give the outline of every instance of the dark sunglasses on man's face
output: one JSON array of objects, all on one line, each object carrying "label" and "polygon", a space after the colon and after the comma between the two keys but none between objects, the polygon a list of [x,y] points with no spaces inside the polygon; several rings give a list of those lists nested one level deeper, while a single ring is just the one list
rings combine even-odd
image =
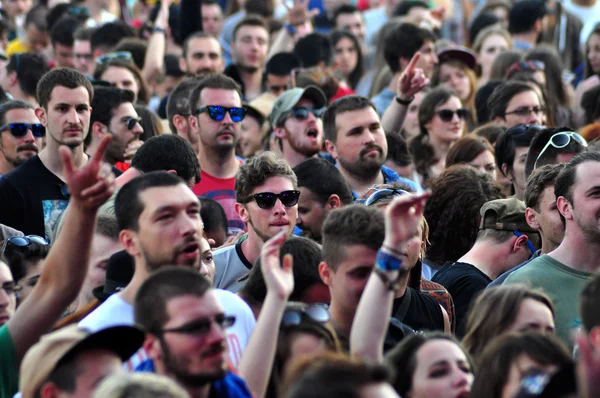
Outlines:
[{"label": "dark sunglasses on man's face", "polygon": [[37,123],[33,124],[21,123],[11,123],[0,127],[0,131],[5,131],[3,130],[9,129],[12,136],[16,138],[20,138],[25,136],[30,128],[34,137],[39,138],[44,137],[46,132],[45,127],[41,124]]},{"label": "dark sunglasses on man's face", "polygon": [[236,317],[234,316],[228,316],[224,314],[217,314],[214,319],[206,318],[200,318],[177,328],[156,330],[153,332],[162,334],[167,333],[177,333],[198,336],[202,336],[206,335],[210,332],[213,322],[215,323],[223,330],[231,326],[235,323]]},{"label": "dark sunglasses on man's face", "polygon": [[226,113],[229,113],[231,120],[236,123],[241,122],[244,118],[246,114],[246,109],[239,107],[231,107],[231,108],[220,106],[216,106],[210,105],[197,109],[196,114],[202,113],[206,111],[211,119],[218,121],[222,121],[224,118]]},{"label": "dark sunglasses on man's face", "polygon": [[270,192],[264,192],[255,194],[246,199],[243,203],[247,203],[253,200],[255,200],[258,206],[263,209],[270,209],[274,207],[278,198],[282,203],[286,207],[291,207],[297,205],[300,194],[300,191],[296,190],[288,190],[277,194]]},{"label": "dark sunglasses on man's face", "polygon": [[326,108],[298,107],[294,107],[289,111],[292,116],[296,119],[301,121],[308,118],[309,113],[311,113],[317,118],[322,118]]},{"label": "dark sunglasses on man's face", "polygon": [[130,117],[123,119],[124,124],[125,123],[128,130],[133,130],[137,124],[140,124],[141,126],[142,120],[141,118],[137,118]]},{"label": "dark sunglasses on man's face", "polygon": [[453,120],[454,114],[456,114],[460,120],[464,120],[468,115],[468,110],[466,109],[458,109],[455,111],[448,109],[444,109],[436,112],[436,113],[440,118],[443,122],[449,122]]}]

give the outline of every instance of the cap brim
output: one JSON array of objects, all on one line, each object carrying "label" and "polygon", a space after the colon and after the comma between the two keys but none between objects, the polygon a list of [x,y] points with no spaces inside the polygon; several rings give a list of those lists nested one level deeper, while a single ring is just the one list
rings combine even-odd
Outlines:
[{"label": "cap brim", "polygon": [[97,299],[101,301],[105,301],[111,294],[105,293],[104,290],[104,284],[93,289],[92,292],[93,296]]},{"label": "cap brim", "polygon": [[475,55],[472,52],[460,49],[451,48],[449,49],[445,49],[439,52],[438,56],[440,64],[446,62],[453,60],[457,60],[463,63],[473,70],[476,68],[477,63]]},{"label": "cap brim", "polygon": [[61,359],[59,363],[67,360],[83,350],[92,349],[98,349],[110,351],[116,354],[123,362],[127,360],[141,348],[145,338],[145,334],[141,329],[136,326],[123,326],[125,325],[107,328],[91,334],[82,340],[69,350]]},{"label": "cap brim", "polygon": [[318,87],[311,85],[306,86],[302,94],[298,100],[299,101],[302,99],[309,99],[313,101],[315,108],[322,108],[327,106],[327,99],[323,92]]}]

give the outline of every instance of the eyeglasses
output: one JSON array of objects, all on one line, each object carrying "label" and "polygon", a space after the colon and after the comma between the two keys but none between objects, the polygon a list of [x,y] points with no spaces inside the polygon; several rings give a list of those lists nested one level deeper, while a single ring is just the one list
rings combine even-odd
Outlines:
[{"label": "eyeglasses", "polygon": [[[527,243],[527,245],[531,253],[534,255],[536,252],[535,248],[532,243],[528,240]],[[518,237],[523,236],[523,234],[517,231],[513,231],[514,235]]]},{"label": "eyeglasses", "polygon": [[551,146],[557,149],[565,148],[570,143],[572,138],[584,147],[587,147],[587,142],[582,136],[575,132],[571,131],[566,131],[564,132],[559,132],[553,135],[547,143],[539,154],[534,165],[534,169],[535,169],[539,160],[546,150]]},{"label": "eyeglasses", "polygon": [[30,129],[34,137],[40,138],[45,136],[46,131],[44,125],[37,123],[32,124],[22,123],[11,123],[0,127],[0,131],[5,131],[3,130],[9,129],[12,136],[16,138],[21,138],[25,136]]},{"label": "eyeglasses", "polygon": [[544,71],[545,67],[544,63],[539,61],[519,61],[521,62],[516,62],[511,65],[507,73],[507,79],[511,78],[515,72],[522,71],[529,71],[533,72],[540,71]]},{"label": "eyeglasses", "polygon": [[290,115],[296,119],[302,121],[308,118],[309,113],[311,113],[317,118],[322,118],[325,111],[324,107],[320,108],[306,107],[294,107],[289,111],[283,114],[286,117]]},{"label": "eyeglasses", "polygon": [[208,111],[209,117],[216,121],[220,121],[224,119],[226,113],[229,113],[232,121],[236,123],[241,122],[244,118],[246,114],[246,109],[239,107],[231,107],[231,108],[220,106],[216,106],[210,105],[208,106],[202,107],[196,110],[196,114],[199,114]]},{"label": "eyeglasses", "polygon": [[133,130],[137,124],[140,124],[141,126],[142,120],[141,118],[125,117],[127,118],[123,118],[122,122],[125,123],[128,130]]},{"label": "eyeglasses", "polygon": [[270,209],[274,207],[278,198],[285,207],[290,207],[295,206],[298,202],[300,194],[300,191],[296,190],[287,190],[289,191],[284,191],[278,194],[270,192],[264,192],[255,194],[246,199],[243,203],[247,203],[253,200],[255,200],[258,206],[263,209]]},{"label": "eyeglasses", "polygon": [[22,288],[13,281],[8,281],[3,283],[0,287],[1,289],[5,291],[8,296],[18,293]]},{"label": "eyeglasses", "polygon": [[455,111],[448,109],[444,109],[436,112],[436,113],[440,118],[443,122],[450,122],[453,118],[454,114],[456,114],[457,115],[459,119],[463,120],[468,116],[469,112],[467,109],[458,109]]},{"label": "eyeglasses", "polygon": [[283,327],[300,325],[303,319],[308,319],[318,323],[324,323],[330,321],[330,314],[326,306],[322,304],[313,304],[307,307],[295,308],[286,309],[283,315],[281,324]]},{"label": "eyeglasses", "polygon": [[370,206],[374,204],[381,199],[389,197],[397,196],[408,193],[407,191],[399,189],[382,189],[377,191],[370,196],[368,198],[365,203],[365,206]]},{"label": "eyeglasses", "polygon": [[119,51],[121,52],[117,52],[106,54],[97,58],[96,60],[96,64],[101,65],[103,65],[114,59],[118,59],[123,60],[130,62],[134,61],[133,60],[132,55],[130,52],[124,51]]},{"label": "eyeglasses", "polygon": [[197,336],[201,336],[206,335],[210,332],[213,322],[223,330],[230,327],[235,323],[236,317],[234,316],[228,316],[224,314],[217,314],[213,319],[209,318],[200,318],[177,328],[155,330],[152,332],[156,334],[173,333],[178,333]]},{"label": "eyeglasses", "polygon": [[531,108],[529,107],[520,107],[513,111],[509,112],[505,112],[505,116],[506,115],[514,114],[518,116],[523,117],[529,116],[532,112],[536,115],[540,115],[545,114],[546,110],[545,107],[541,106],[535,106]]}]

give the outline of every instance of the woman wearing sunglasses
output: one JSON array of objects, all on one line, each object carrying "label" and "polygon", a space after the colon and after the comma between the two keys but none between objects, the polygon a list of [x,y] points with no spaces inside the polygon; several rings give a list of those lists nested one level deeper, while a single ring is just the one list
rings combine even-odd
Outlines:
[{"label": "woman wearing sunglasses", "polygon": [[456,93],[446,88],[440,87],[433,90],[424,97],[419,109],[419,125],[420,133],[410,143],[410,149],[415,160],[416,169],[421,179],[421,183],[425,184],[429,179],[438,175],[444,170],[446,156],[452,144],[459,140],[465,131],[465,120],[469,113]]}]

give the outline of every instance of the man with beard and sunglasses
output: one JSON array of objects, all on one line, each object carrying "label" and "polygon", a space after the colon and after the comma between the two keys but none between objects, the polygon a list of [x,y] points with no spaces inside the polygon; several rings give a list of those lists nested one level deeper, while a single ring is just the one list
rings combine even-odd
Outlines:
[{"label": "man with beard and sunglasses", "polygon": [[39,81],[37,87],[37,97],[40,107],[35,110],[35,114],[46,131],[46,146],[39,153],[13,172],[3,177],[0,182],[0,223],[4,224],[28,234],[50,237],[57,222],[67,206],[70,195],[66,185],[58,148],[63,145],[69,148],[76,168],[80,168],[88,162],[89,158],[84,152],[84,140],[88,132],[93,94],[93,88],[89,80],[81,73],[71,69],[59,68],[46,73]]},{"label": "man with beard and sunglasses", "polygon": [[187,390],[191,397],[199,398],[218,397],[251,397],[252,395],[244,380],[230,371],[227,359],[227,328],[235,323],[236,317],[231,315],[223,308],[215,291],[208,280],[197,273],[189,270],[170,267],[154,273],[141,285],[135,297],[134,307],[136,323],[140,325],[148,332],[144,346],[155,366],[155,372],[170,377]]},{"label": "man with beard and sunglasses", "polygon": [[42,147],[42,141],[45,136],[45,129],[39,122],[39,120],[35,114],[33,106],[21,100],[15,100],[0,105],[0,178],[12,171],[38,153]]},{"label": "man with beard and sunglasses", "polygon": [[295,167],[303,161],[316,155],[321,151],[323,138],[323,125],[322,118],[327,102],[326,96],[318,87],[310,85],[304,88],[293,88],[281,94],[274,103],[271,115],[271,122],[275,135],[279,139],[283,157],[291,167]]},{"label": "man with beard and sunglasses", "polygon": [[235,210],[235,177],[241,162],[235,155],[235,149],[240,136],[241,122],[245,118],[246,110],[242,106],[240,86],[232,79],[220,73],[215,73],[208,76],[199,82],[190,95],[190,114],[188,118],[190,131],[189,136],[197,135],[199,140],[199,147],[198,157],[201,167],[201,181],[193,187],[193,191],[196,195],[211,198],[219,202],[225,211],[227,216],[230,234],[246,229],[244,224]]},{"label": "man with beard and sunglasses", "polygon": [[415,191],[419,191],[420,187],[414,182],[401,177],[395,172],[384,165],[387,157],[387,140],[375,107],[369,99],[355,95],[340,98],[329,105],[323,116],[324,133],[327,150],[337,162],[338,168],[350,186],[355,197],[360,196],[375,184],[389,184],[395,182],[400,182],[405,184]]},{"label": "man with beard and sunglasses", "polygon": [[243,283],[238,279],[247,274],[259,256],[263,244],[278,233],[285,230],[288,236],[293,232],[298,215],[298,201],[300,194],[297,185],[297,178],[288,163],[271,152],[266,152],[248,160],[240,169],[236,176],[236,201],[235,208],[248,230],[247,238],[227,247],[217,250],[214,254],[214,261],[216,265],[216,271],[214,282],[215,287],[236,292],[242,287]]}]

